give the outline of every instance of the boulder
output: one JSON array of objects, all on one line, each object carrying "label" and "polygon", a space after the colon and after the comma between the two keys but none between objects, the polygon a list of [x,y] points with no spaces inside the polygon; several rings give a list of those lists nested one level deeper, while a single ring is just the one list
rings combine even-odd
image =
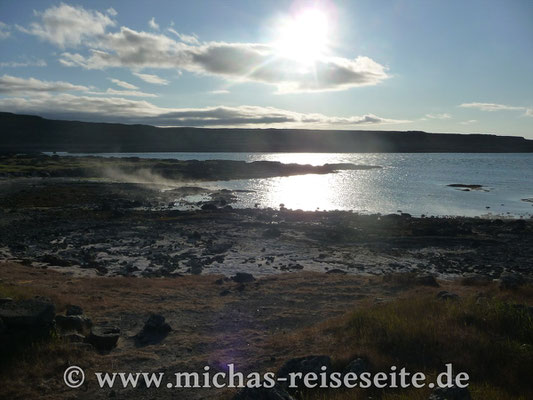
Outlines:
[{"label": "boulder", "polygon": [[471,400],[470,394],[467,388],[450,387],[452,388],[438,388],[433,391],[430,396],[428,400]]},{"label": "boulder", "polygon": [[168,334],[172,329],[169,324],[165,322],[165,317],[157,314],[151,314],[142,329],[135,337],[135,343],[137,347],[141,347],[155,344],[160,343]]},{"label": "boulder", "polygon": [[247,283],[255,281],[255,279],[253,275],[248,273],[241,272],[237,272],[236,275],[231,278],[234,282],[239,283]]},{"label": "boulder", "polygon": [[524,278],[521,274],[517,273],[505,273],[500,276],[499,280],[500,284],[500,289],[503,289],[514,290],[521,286],[525,284],[526,282]]},{"label": "boulder", "polygon": [[468,274],[470,275],[465,275],[461,280],[462,285],[467,286],[485,286],[491,283],[492,279],[488,276],[487,275],[473,274]]},{"label": "boulder", "polygon": [[276,385],[272,388],[245,388],[240,390],[231,400],[294,400],[294,398],[287,393],[280,385]]},{"label": "boulder", "polygon": [[458,300],[459,298],[459,296],[457,294],[448,292],[446,291],[441,291],[437,294],[437,298],[441,300]]},{"label": "boulder", "polygon": [[109,351],[115,347],[116,347],[120,334],[120,329],[113,326],[96,326],[92,327],[90,334],[87,338],[87,342],[93,345],[97,350],[102,351]]},{"label": "boulder", "polygon": [[83,310],[80,306],[74,305],[68,305],[66,311],[66,315],[69,316],[74,316],[81,315],[83,314]]},{"label": "boulder", "polygon": [[53,323],[55,314],[55,308],[50,300],[42,298],[36,298],[27,300],[11,301],[0,304],[0,319],[2,319],[7,330],[11,332],[18,331],[25,333],[30,333],[35,336],[40,336],[48,334],[53,327]]},{"label": "boulder", "polygon": [[[308,373],[316,373],[317,375],[323,372],[322,367],[325,366],[326,368],[326,372],[331,370],[331,360],[329,356],[320,356],[312,355],[310,356],[290,359],[282,365],[277,374],[278,379],[281,378],[288,378],[290,373],[295,373],[300,372],[304,375]],[[296,380],[297,384],[301,382],[301,378]]]},{"label": "boulder", "polygon": [[85,336],[82,335],[77,333],[68,333],[70,334],[63,335],[62,338],[66,341],[70,343],[84,343],[86,340]]},{"label": "boulder", "polygon": [[440,286],[436,280],[435,276],[430,274],[425,274],[421,275],[417,275],[414,280],[416,285],[427,286],[438,287]]},{"label": "boulder", "polygon": [[87,329],[89,329],[92,325],[91,319],[82,315],[57,315],[55,318],[56,325],[60,330],[67,331],[73,331],[82,332]]},{"label": "boulder", "polygon": [[348,273],[347,272],[341,269],[336,268],[334,269],[333,269],[326,271],[326,274],[340,274],[344,275]]}]

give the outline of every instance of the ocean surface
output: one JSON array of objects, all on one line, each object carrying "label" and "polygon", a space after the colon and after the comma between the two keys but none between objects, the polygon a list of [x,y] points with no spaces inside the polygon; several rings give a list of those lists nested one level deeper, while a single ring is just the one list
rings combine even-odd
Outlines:
[{"label": "ocean surface", "polygon": [[[237,207],[267,207],[278,208],[281,204],[290,209],[315,210],[351,210],[364,213],[394,213],[399,211],[418,216],[502,216],[527,218],[533,216],[533,154],[520,154],[410,153],[100,153],[95,155],[105,157],[133,157],[190,160],[206,160],[215,159],[253,161],[263,160],[316,165],[328,163],[349,163],[381,166],[382,169],[354,171],[343,171],[333,174],[238,180],[210,183],[209,187],[247,191],[238,193]],[[446,186],[450,184],[472,184],[483,185],[483,190],[466,191]]]}]

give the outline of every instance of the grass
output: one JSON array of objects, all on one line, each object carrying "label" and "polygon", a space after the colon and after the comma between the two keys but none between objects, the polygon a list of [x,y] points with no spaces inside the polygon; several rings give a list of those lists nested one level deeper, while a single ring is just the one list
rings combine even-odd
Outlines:
[{"label": "grass", "polygon": [[[336,364],[341,366],[357,356],[365,357],[370,360],[373,371],[389,371],[391,365],[405,366],[408,371],[421,371],[427,375],[435,375],[443,370],[446,363],[452,363],[455,372],[466,371],[470,377],[470,390],[474,399],[520,399],[533,398],[533,384],[530,378],[533,370],[533,318],[527,307],[519,307],[501,299],[471,297],[457,301],[443,301],[427,296],[416,296],[358,309],[342,318],[325,323],[322,329],[329,334],[334,344],[350,357],[337,357]],[[302,397],[307,400],[326,399],[330,400],[365,399],[367,394],[353,390],[345,392],[308,393]],[[383,399],[427,399],[428,390],[400,391],[389,391],[373,393]]]}]

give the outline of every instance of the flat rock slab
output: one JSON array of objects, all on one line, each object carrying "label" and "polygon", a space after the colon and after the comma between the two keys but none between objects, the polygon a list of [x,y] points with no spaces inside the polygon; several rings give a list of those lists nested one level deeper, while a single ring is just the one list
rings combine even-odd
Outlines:
[{"label": "flat rock slab", "polygon": [[55,307],[49,300],[43,299],[31,299],[29,300],[11,301],[0,304],[0,319],[2,319],[7,329],[30,329],[50,326],[53,322],[55,314]]}]

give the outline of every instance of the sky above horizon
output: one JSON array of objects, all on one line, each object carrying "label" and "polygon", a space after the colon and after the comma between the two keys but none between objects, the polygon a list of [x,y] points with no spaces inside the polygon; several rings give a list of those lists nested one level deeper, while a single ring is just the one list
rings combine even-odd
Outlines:
[{"label": "sky above horizon", "polygon": [[418,0],[363,0],[186,1],[160,0],[152,2],[100,1],[57,2],[56,1],[0,1],[0,111],[40,115],[51,118],[106,122],[142,123],[160,126],[184,126],[269,128],[422,130],[430,132],[489,133],[523,136],[533,140],[533,0],[473,0],[426,1]]}]

